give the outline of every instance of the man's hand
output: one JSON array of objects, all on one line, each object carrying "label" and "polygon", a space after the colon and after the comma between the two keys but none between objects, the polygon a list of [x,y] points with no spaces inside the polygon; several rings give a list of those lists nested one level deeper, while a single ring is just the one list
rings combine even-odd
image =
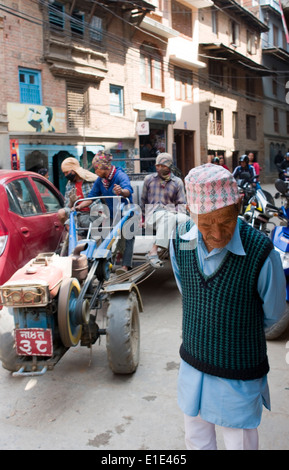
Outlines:
[{"label": "man's hand", "polygon": [[84,208],[90,205],[93,201],[92,200],[88,200],[86,201],[80,202],[75,208],[75,210],[79,211]]},{"label": "man's hand", "polygon": [[75,203],[75,202],[81,197],[76,195],[75,191],[72,191],[69,196],[69,202],[68,207],[72,208]]},{"label": "man's hand", "polygon": [[123,191],[121,187],[122,186],[120,186],[116,184],[115,183],[113,190],[114,188],[114,193],[119,196],[122,196],[123,195]]},{"label": "man's hand", "polygon": [[130,191],[127,189],[122,189],[120,185],[115,184],[113,190],[114,188],[114,193],[119,196],[121,196],[125,198],[129,198],[130,196]]}]

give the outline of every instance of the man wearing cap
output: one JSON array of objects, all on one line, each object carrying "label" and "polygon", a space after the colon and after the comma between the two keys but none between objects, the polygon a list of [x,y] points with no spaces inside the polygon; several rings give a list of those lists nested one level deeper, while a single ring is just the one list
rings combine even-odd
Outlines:
[{"label": "man wearing cap", "polygon": [[[61,163],[61,170],[68,181],[66,185],[64,199],[65,197],[64,207],[58,211],[59,220],[64,224],[68,221],[71,209],[76,200],[87,197],[94,183],[97,179],[97,175],[81,167],[79,161],[73,157],[68,157]],[[90,211],[87,207],[78,214],[78,223],[80,227],[88,227],[90,222],[89,215]]]},{"label": "man wearing cap", "polygon": [[[115,167],[112,163],[112,154],[103,151],[99,151],[98,153],[93,159],[92,163],[98,178],[88,195],[88,197],[108,196],[121,196],[121,202],[127,204],[127,200],[132,201],[132,194],[133,192],[128,175],[119,167]],[[123,266],[116,271],[117,274],[121,274],[131,269],[135,236],[125,239],[125,246],[123,256]],[[111,222],[114,220],[114,206],[113,199],[106,199],[106,203],[109,209]],[[92,201],[82,201],[76,208],[80,210],[90,205]]]},{"label": "man wearing cap", "polygon": [[237,184],[231,173],[219,165],[205,164],[191,170],[185,179],[187,201],[192,220],[180,226],[171,241],[171,259],[178,286],[182,294],[183,314],[181,357],[178,384],[178,403],[185,416],[185,438],[187,449],[196,450],[213,450],[217,448],[216,442],[215,425],[221,425],[226,448],[231,450],[258,449],[258,433],[257,428],[260,423],[263,405],[270,410],[270,401],[267,377],[269,369],[264,328],[270,326],[279,320],[285,310],[286,286],[279,254],[274,250],[270,239],[238,218],[239,208],[239,196]]},{"label": "man wearing cap", "polygon": [[171,167],[173,163],[172,156],[167,153],[160,153],[156,159],[156,172],[145,177],[141,199],[141,206],[145,221],[146,226],[151,230],[156,229],[156,238],[152,248],[147,256],[150,263],[153,267],[160,267],[162,264],[158,256],[158,248],[168,248],[171,234],[176,225],[176,221],[183,222],[187,220],[184,186],[182,180],[176,176],[171,171]]}]

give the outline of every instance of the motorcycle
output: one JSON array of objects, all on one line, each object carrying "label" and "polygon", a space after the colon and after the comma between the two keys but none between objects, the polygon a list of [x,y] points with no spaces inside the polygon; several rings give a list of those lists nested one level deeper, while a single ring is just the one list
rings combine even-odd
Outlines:
[{"label": "motorcycle", "polygon": [[240,215],[243,215],[245,211],[250,199],[254,196],[255,192],[255,188],[253,184],[252,178],[249,172],[243,172],[241,176],[243,177],[241,178],[236,179],[238,187],[240,196],[241,196],[241,200]]},{"label": "motorcycle", "polygon": [[259,188],[258,188],[255,193],[253,197],[249,200],[244,212],[243,219],[252,226],[258,230],[263,232],[269,235],[270,231],[267,224],[271,224],[276,225],[271,219],[278,214],[279,210],[274,204],[274,200],[270,193]]},{"label": "motorcycle", "polygon": [[238,179],[237,182],[240,195],[242,199],[240,211],[240,216],[251,225],[259,230],[266,232],[267,225],[275,212],[274,200],[272,196],[269,192],[262,189],[259,183],[255,183],[249,172],[242,172],[242,179]]},{"label": "motorcycle", "polygon": [[275,324],[271,327],[265,330],[266,338],[267,340],[277,339],[287,328],[289,324],[289,181],[287,182],[279,179],[275,181],[275,186],[278,192],[275,196],[275,198],[282,197],[284,204],[278,210],[278,216],[281,221],[281,224],[274,227],[270,235],[275,250],[279,252],[285,276],[286,276],[286,308],[282,318]]},{"label": "motorcycle", "polygon": [[[280,192],[285,201],[285,205],[280,208],[274,205],[274,200],[271,194],[258,188],[253,196],[249,201],[245,209],[244,214],[239,216],[254,228],[270,237],[273,243],[275,250],[279,252],[286,279],[286,309],[281,319],[275,324],[270,327],[265,329],[266,340],[272,340],[276,339],[285,331],[289,324],[289,183],[278,179],[274,185],[279,192],[274,198],[280,197]],[[278,225],[270,219],[277,216],[282,224]],[[271,231],[267,225],[273,224],[273,228]]]}]

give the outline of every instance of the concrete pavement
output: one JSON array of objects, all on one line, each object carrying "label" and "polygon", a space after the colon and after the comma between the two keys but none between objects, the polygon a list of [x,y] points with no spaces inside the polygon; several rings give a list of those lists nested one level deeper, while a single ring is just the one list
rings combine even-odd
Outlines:
[{"label": "concrete pavement", "polygon": [[[165,267],[157,271],[148,279],[139,285],[144,304],[144,312],[140,314],[141,328],[141,357],[138,369],[132,376],[116,376],[109,370],[106,352],[105,338],[93,346],[92,351],[82,347],[72,348],[52,371],[39,378],[14,378],[0,367],[0,449],[63,449],[96,450],[100,451],[117,450],[184,450],[183,416],[177,405],[176,389],[179,360],[178,350],[181,342],[181,298],[176,287],[169,263]],[[261,450],[289,450],[289,356],[289,342],[289,330],[277,341],[267,342],[270,365],[269,381],[271,393],[272,412],[265,410],[259,432]],[[224,449],[221,431],[217,428],[218,445],[220,449]]]},{"label": "concrete pavement", "polygon": [[[0,450],[36,449],[113,451],[118,450],[172,450],[181,451],[185,450],[184,439],[183,416],[177,405],[177,376],[180,359],[178,351],[181,341],[181,298],[176,286],[169,262],[139,285],[145,309],[140,315],[141,331],[141,350],[140,363],[136,372],[130,376],[116,376],[109,370],[106,349],[106,342],[104,336],[91,350],[81,347],[71,348],[51,373],[47,372],[43,377],[31,378],[14,378],[0,366]],[[269,383],[271,394],[271,412],[264,409],[263,417],[259,430],[260,450],[289,450],[289,328],[278,340],[267,342],[270,366]],[[217,427],[217,437],[219,449],[224,449],[222,434]],[[275,195],[274,185],[264,185],[264,189]],[[106,324],[99,324],[102,329]]]}]

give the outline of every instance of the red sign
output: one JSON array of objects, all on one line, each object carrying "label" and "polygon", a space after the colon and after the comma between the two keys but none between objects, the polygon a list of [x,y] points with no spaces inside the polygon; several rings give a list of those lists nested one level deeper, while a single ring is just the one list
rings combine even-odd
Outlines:
[{"label": "red sign", "polygon": [[15,338],[16,354],[23,356],[52,356],[53,352],[52,331],[51,329],[29,328],[27,329],[15,329]]}]

